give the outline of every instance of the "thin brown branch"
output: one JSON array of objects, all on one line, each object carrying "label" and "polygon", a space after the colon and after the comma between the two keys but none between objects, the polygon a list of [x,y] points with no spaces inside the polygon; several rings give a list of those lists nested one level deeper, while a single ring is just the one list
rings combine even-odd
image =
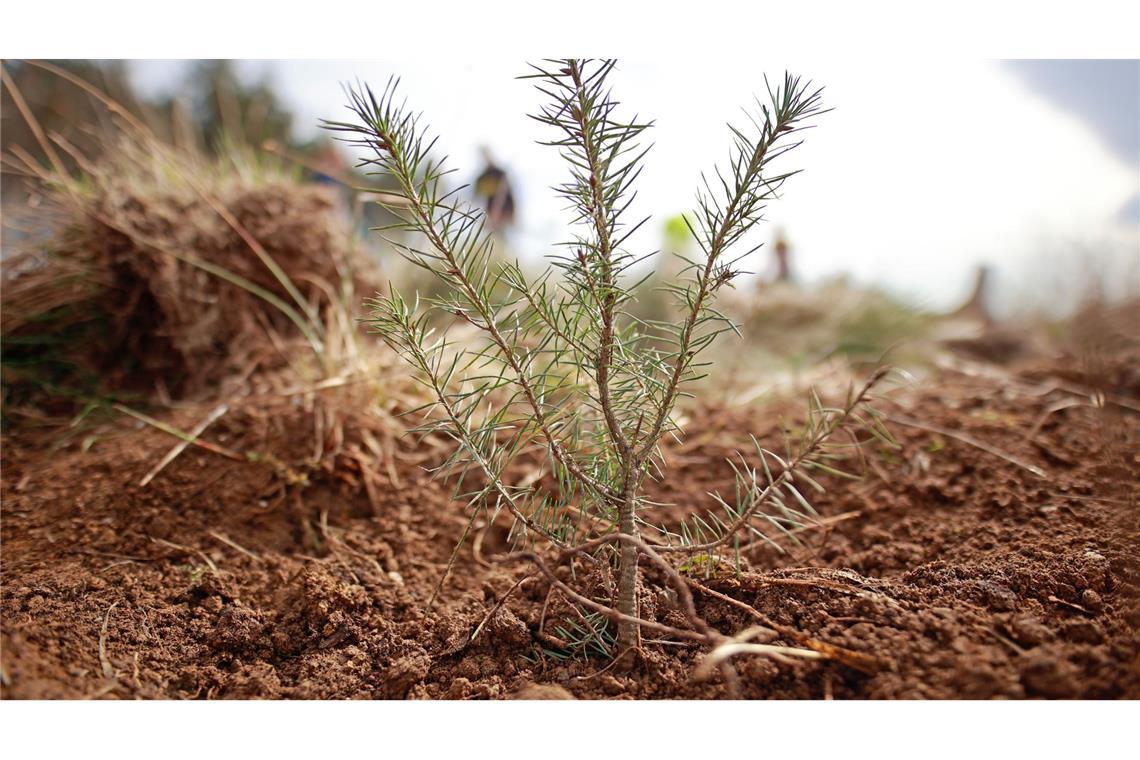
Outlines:
[{"label": "thin brown branch", "polygon": [[533,552],[516,552],[502,557],[502,561],[517,560],[528,560],[535,564],[547,579],[551,583],[569,599],[606,616],[612,621],[634,625],[678,638],[702,642],[707,642],[708,636],[692,630],[681,629],[622,613],[612,607],[597,602],[579,593],[560,579],[546,563],[543,559]]},{"label": "thin brown branch", "polygon": [[523,583],[534,578],[534,573],[523,577],[514,584],[508,590],[496,603],[488,612],[474,630],[468,640],[468,644],[472,643],[483,629],[486,624],[503,605],[513,592],[520,587]]},{"label": "thin brown branch", "polygon": [[876,658],[817,640],[798,630],[776,623],[750,605],[713,589],[695,580],[685,579],[695,590],[746,611],[763,626],[808,649],[817,652],[825,658],[835,660],[866,674],[873,674],[881,670],[882,664]]}]

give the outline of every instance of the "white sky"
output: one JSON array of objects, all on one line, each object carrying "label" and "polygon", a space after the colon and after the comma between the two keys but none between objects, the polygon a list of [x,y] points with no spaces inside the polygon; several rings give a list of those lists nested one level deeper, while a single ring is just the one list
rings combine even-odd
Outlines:
[{"label": "white sky", "polygon": [[[656,218],[629,242],[635,252],[659,248],[663,220],[690,207],[700,172],[725,159],[730,143],[725,121],[741,122],[741,108],[762,92],[764,73],[777,80],[786,68],[825,85],[826,113],[784,166],[806,170],[785,185],[785,198],[770,205],[764,239],[781,226],[792,244],[795,270],[808,283],[844,273],[861,282],[881,285],[919,305],[946,309],[967,295],[976,263],[996,265],[1001,313],[1019,305],[1054,305],[1093,271],[1111,270],[1110,285],[1136,288],[1140,274],[1140,232],[1119,221],[1118,211],[1140,188],[1140,170],[1113,156],[1086,125],[1032,93],[996,61],[957,60],[730,61],[694,60],[623,61],[611,81],[628,111],[657,121],[649,139],[656,143],[641,178],[635,212]],[[477,64],[436,59],[394,61],[245,61],[242,66],[251,75],[267,74],[294,112],[301,136],[315,136],[318,118],[345,118],[341,82],[361,79],[381,88],[391,73],[399,74],[409,103],[425,114],[463,182],[479,171],[478,146],[486,144],[512,178],[521,216],[512,244],[519,256],[542,256],[560,239],[564,214],[548,187],[563,180],[564,169],[555,151],[534,144],[548,133],[528,117],[541,100],[530,82],[515,79],[527,71],[524,63],[483,59]],[[136,63],[137,82],[146,91],[178,85],[184,62]],[[766,248],[746,268],[759,273],[767,268]]]}]

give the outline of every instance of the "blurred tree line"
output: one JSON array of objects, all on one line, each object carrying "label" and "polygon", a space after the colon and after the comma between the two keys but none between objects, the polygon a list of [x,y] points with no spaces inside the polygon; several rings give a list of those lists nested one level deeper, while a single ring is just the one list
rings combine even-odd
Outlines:
[{"label": "blurred tree line", "polygon": [[[193,64],[179,90],[148,100],[140,96],[132,86],[126,61],[57,60],[49,62],[94,86],[142,120],[158,137],[173,142],[191,140],[199,149],[217,155],[227,141],[257,147],[270,140],[300,154],[313,151],[315,145],[296,142],[292,135],[293,116],[280,100],[268,80],[243,81],[231,60],[202,60]],[[110,117],[105,106],[71,82],[50,71],[22,61],[4,61],[4,67],[24,99],[30,111],[46,134],[58,133],[89,156],[101,149],[97,134]],[[42,158],[42,151],[29,125],[16,105],[9,87],[4,87],[0,100],[0,133],[6,150],[16,146]]]},{"label": "blurred tree line", "polygon": [[[347,186],[364,187],[375,185],[375,179],[356,172],[337,146],[326,136],[304,142],[295,138],[293,115],[266,76],[255,80],[240,76],[233,60],[212,59],[193,62],[181,83],[169,92],[148,99],[140,95],[132,84],[127,60],[58,60],[49,62],[100,90],[146,124],[161,139],[175,145],[191,147],[209,156],[223,156],[234,150],[250,150],[257,156],[267,151],[300,170],[307,180],[339,185],[347,193]],[[55,73],[25,61],[4,60],[5,78],[10,79],[24,100],[29,111],[47,136],[58,134],[85,156],[96,159],[107,143],[99,138],[109,128],[111,117],[105,105],[78,86]],[[0,141],[3,154],[22,151],[42,161],[47,161],[41,146],[6,83],[0,94]],[[384,212],[373,204],[364,204],[362,222],[371,225],[385,223]],[[2,190],[6,200],[24,189],[14,176],[5,175]],[[70,171],[78,170],[77,162],[63,150],[58,152]]]}]

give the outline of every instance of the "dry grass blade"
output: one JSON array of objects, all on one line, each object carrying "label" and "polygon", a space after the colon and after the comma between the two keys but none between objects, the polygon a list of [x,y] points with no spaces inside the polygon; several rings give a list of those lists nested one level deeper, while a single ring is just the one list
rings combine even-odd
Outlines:
[{"label": "dry grass blade", "polygon": [[884,417],[892,422],[948,437],[954,439],[1000,458],[1041,478],[1049,477],[1047,472],[1041,468],[1022,460],[968,434],[931,423],[925,423],[903,415],[895,414],[888,414]]},{"label": "dry grass blade", "polygon": [[98,651],[99,659],[104,677],[112,680],[115,676],[115,670],[107,654],[106,642],[108,631],[110,614],[119,602],[117,601],[110,605],[105,614],[101,629],[98,645]]},{"label": "dry grass blade", "polygon": [[66,173],[64,166],[45,135],[39,123],[34,117],[23,96],[3,65],[0,65],[0,77],[12,96],[13,102],[31,130],[36,140],[44,151],[55,170],[62,175]]},{"label": "dry grass blade", "polygon": [[224,534],[216,531],[209,531],[208,535],[229,547],[235,550],[249,558],[255,562],[260,563],[263,561],[261,557],[238,544]]},{"label": "dry grass blade", "polygon": [[217,573],[218,569],[217,565],[201,550],[164,539],[156,538],[151,535],[150,540],[155,543],[176,550],[185,554],[195,555],[201,558],[204,563],[212,572]]},{"label": "dry grass blade", "polygon": [[229,407],[225,404],[221,404],[213,409],[206,418],[187,434],[187,437],[169,451],[162,459],[139,483],[140,487],[144,487],[190,445],[197,442],[198,437],[204,432],[207,427],[226,413]]},{"label": "dry grass blade", "polygon": [[199,440],[196,435],[188,434],[174,427],[119,403],[114,403],[113,408],[146,424],[183,441],[186,445],[194,445],[214,453],[236,461],[247,461],[247,457],[241,455],[227,448],[208,441]]},{"label": "dry grass blade", "polygon": [[1049,405],[1039,416],[1032,427],[1025,435],[1023,441],[1032,442],[1044,425],[1052,415],[1063,410],[1076,407],[1099,408],[1103,407],[1103,403],[1098,404],[1095,395],[1093,399],[1075,398],[1063,399]]}]

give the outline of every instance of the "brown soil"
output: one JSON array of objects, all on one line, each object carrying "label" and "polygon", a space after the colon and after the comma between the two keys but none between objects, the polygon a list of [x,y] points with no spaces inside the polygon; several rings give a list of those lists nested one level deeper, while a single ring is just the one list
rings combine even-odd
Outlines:
[{"label": "brown soil", "polygon": [[[277,447],[259,461],[234,461],[201,449],[188,449],[145,488],[137,484],[175,442],[160,431],[119,423],[86,450],[77,443],[55,451],[21,433],[4,441],[2,693],[5,698],[712,698],[726,694],[719,675],[698,683],[692,675],[702,653],[684,646],[645,643],[645,655],[631,671],[606,670],[603,659],[558,660],[541,654],[570,608],[555,599],[540,630],[547,585],[536,578],[522,583],[471,639],[497,602],[533,568],[492,563],[505,546],[506,526],[476,527],[431,613],[424,610],[468,518],[464,508],[421,469],[444,452],[397,438],[377,471],[362,473],[352,458],[300,471],[315,422],[304,406],[250,398],[209,429],[207,438],[238,451]],[[1138,487],[1140,416],[1122,406],[1073,406],[1050,413],[1030,440],[1026,436],[1066,391],[1048,389],[1060,375],[1055,364],[1003,378],[952,372],[879,403],[903,447],[877,453],[863,482],[836,481],[815,501],[824,519],[781,553],[762,545],[744,551],[744,574],[719,567],[703,583],[749,604],[780,625],[876,658],[878,667],[864,673],[834,661],[736,660],[743,694],[751,698],[1140,698]],[[707,505],[706,491],[732,489],[731,471],[722,460],[753,433],[773,441],[779,436],[772,408],[737,408],[693,413],[687,443],[669,450],[669,481],[655,495],[681,506]],[[754,624],[744,609],[698,594],[699,612],[728,634]],[[641,611],[657,620],[682,622],[658,579],[647,575]],[[930,427],[958,431],[1022,462],[1016,464]],[[169,419],[187,429],[205,414],[195,409]]]}]

